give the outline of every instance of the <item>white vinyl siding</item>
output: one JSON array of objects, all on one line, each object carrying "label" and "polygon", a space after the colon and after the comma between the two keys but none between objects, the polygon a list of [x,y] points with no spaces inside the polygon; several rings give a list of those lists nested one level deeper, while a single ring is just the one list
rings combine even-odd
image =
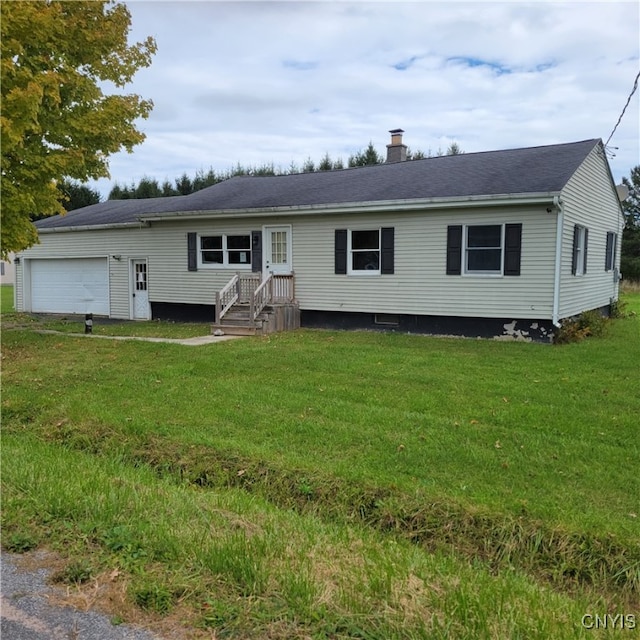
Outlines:
[{"label": "white vinyl siding", "polygon": [[[40,234],[40,243],[23,252],[22,258],[87,258],[104,255],[108,252],[110,316],[114,318],[132,318],[131,259],[147,259],[149,302],[214,305],[216,291],[223,287],[234,274],[234,270],[228,268],[199,270],[194,272],[187,272],[187,233],[194,230],[203,235],[214,235],[223,232],[232,235],[248,234],[252,228],[259,229],[262,223],[219,222],[202,221],[197,223],[181,222],[169,222],[148,227],[44,233]],[[20,283],[19,310],[28,310],[29,301],[22,298],[23,291]],[[18,271],[22,277],[23,261]],[[120,260],[113,259],[116,254]]]},{"label": "white vinyl siding", "polygon": [[[555,218],[547,213],[544,206],[479,210],[396,212],[374,214],[322,215],[233,220],[174,221],[133,229],[46,233],[41,234],[41,243],[28,250],[25,255],[42,257],[103,255],[109,246],[111,317],[131,318],[130,258],[148,259],[149,301],[158,302],[214,305],[216,292],[225,285],[233,274],[233,269],[209,269],[187,270],[187,233],[196,232],[202,236],[247,234],[268,224],[279,225],[291,224],[293,269],[296,280],[296,295],[301,309],[334,311],[476,317],[551,318],[555,243]],[[501,225],[522,222],[521,276],[517,277],[455,278],[446,275],[447,226],[453,224],[476,224]],[[390,226],[394,227],[394,273],[363,278],[335,274],[335,229],[375,229]]]},{"label": "white vinyl siding", "polygon": [[[296,296],[302,310],[473,317],[552,319],[557,214],[542,205],[375,213],[325,214],[156,222],[150,227],[71,232],[41,233],[41,243],[22,253],[16,276],[16,299],[20,311],[29,303],[23,296],[29,285],[22,271],[26,258],[109,256],[110,315],[117,318],[131,318],[131,258],[148,259],[149,302],[214,305],[215,293],[227,283],[235,270],[210,268],[188,271],[187,234],[196,232],[199,236],[246,235],[267,225],[291,225],[292,265],[296,280]],[[617,299],[618,250],[614,270],[605,270],[607,232],[621,234],[622,216],[606,163],[596,148],[574,174],[561,194],[564,210],[559,315],[560,319],[609,304],[611,298]],[[521,269],[519,277],[497,276],[486,278],[446,276],[447,228],[451,225],[501,225],[522,224]],[[341,229],[378,229],[386,227],[394,228],[394,273],[357,278],[335,273],[335,231]],[[587,273],[578,278],[571,274],[574,225],[588,227]]]},{"label": "white vinyl siding", "polygon": [[[551,318],[552,309],[555,221],[542,206],[535,209],[500,211],[432,212],[400,213],[367,215],[365,224],[358,215],[317,217],[298,220],[293,226],[294,246],[293,266],[296,276],[296,296],[302,309],[358,312],[476,317]],[[522,223],[522,269],[520,277],[457,278],[446,275],[447,225],[454,224],[472,224],[476,221],[483,224]],[[369,227],[394,225],[395,231],[395,274],[360,278],[334,274],[334,230],[340,228],[364,228],[363,224]]]},{"label": "white vinyl siding", "polygon": [[[568,182],[561,194],[564,205],[564,220],[560,295],[559,300],[559,319],[571,317],[587,310],[603,307],[618,297],[617,271],[619,267],[619,255],[617,255],[614,270],[606,271],[605,266],[607,232],[621,234],[623,223],[619,202],[602,151],[596,146]],[[576,224],[588,230],[586,273],[578,277],[572,274],[574,228]]]}]

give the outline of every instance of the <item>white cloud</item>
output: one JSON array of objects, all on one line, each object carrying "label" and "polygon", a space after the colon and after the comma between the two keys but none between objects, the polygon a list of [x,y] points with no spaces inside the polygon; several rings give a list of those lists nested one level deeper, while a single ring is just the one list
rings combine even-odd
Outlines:
[{"label": "white cloud", "polygon": [[[317,162],[326,153],[343,160],[372,141],[382,154],[388,139],[388,129],[405,128],[405,141],[413,150],[436,151],[455,139],[466,152],[608,137],[623,108],[640,65],[638,35],[640,10],[637,2],[301,2],[264,2],[130,2],[135,41],[153,34],[159,47],[151,68],[140,71],[128,89],[154,101],[155,107],[149,119],[140,123],[148,139],[131,154],[117,154],[111,161],[112,180],[97,183],[105,197],[114,181],[130,184],[144,175],[171,179],[211,167],[221,172],[237,164],[288,167],[292,161],[301,165],[308,156]],[[610,162],[617,181],[639,162],[639,99],[636,93],[610,145],[620,147]]]}]

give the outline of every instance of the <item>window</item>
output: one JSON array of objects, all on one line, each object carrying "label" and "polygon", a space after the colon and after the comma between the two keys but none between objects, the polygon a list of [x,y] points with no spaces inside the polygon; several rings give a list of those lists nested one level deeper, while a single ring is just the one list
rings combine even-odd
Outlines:
[{"label": "window", "polygon": [[380,273],[380,229],[374,230],[352,230],[348,236],[349,268],[348,273],[358,273],[363,272],[371,275]]},{"label": "window", "polygon": [[5,275],[5,264],[4,262],[0,262],[0,275],[3,276]]},{"label": "window", "polygon": [[615,267],[616,261],[617,239],[617,234],[613,232],[607,232],[606,241],[605,268],[606,271],[612,271]]},{"label": "window", "polygon": [[246,235],[233,235],[201,236],[199,257],[200,265],[204,267],[231,267],[238,268],[251,266],[251,238],[249,234]]},{"label": "window", "polygon": [[447,230],[447,250],[446,271],[447,275],[489,275],[520,276],[522,224],[518,224],[468,225],[450,225]]},{"label": "window", "polygon": [[484,225],[480,226],[465,226],[465,273],[471,273],[502,274],[502,225]]},{"label": "window", "polygon": [[578,225],[574,225],[572,265],[572,274],[578,276],[586,275],[587,269],[588,228]]},{"label": "window", "polygon": [[394,241],[395,233],[394,228],[387,227],[377,229],[363,230],[349,230],[343,229],[335,230],[335,274],[361,275],[385,275],[394,273]]},{"label": "window", "polygon": [[374,324],[381,325],[398,326],[400,322],[400,316],[397,314],[380,313],[378,314],[374,314]]}]

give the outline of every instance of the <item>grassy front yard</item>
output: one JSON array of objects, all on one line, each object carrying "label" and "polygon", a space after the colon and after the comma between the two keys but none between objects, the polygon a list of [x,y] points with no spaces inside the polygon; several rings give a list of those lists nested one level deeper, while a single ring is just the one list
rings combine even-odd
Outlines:
[{"label": "grassy front yard", "polygon": [[[128,595],[120,608],[133,618],[142,610],[195,628],[209,628],[240,638],[395,638],[595,637],[579,624],[584,613],[637,612],[640,583],[640,481],[637,473],[639,396],[640,321],[636,315],[611,322],[606,337],[557,346],[357,332],[305,331],[194,348],[166,344],[130,343],[36,334],[27,329],[3,330],[3,543],[15,548],[47,544],[86,566],[86,574],[103,577],[116,568]],[[640,312],[640,294],[626,296],[630,308]]]}]

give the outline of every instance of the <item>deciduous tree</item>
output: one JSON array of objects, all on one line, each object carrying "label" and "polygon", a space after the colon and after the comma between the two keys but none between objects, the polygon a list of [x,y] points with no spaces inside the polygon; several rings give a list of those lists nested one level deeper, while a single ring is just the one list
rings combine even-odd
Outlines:
[{"label": "deciduous tree", "polygon": [[1,46],[2,144],[1,159],[2,237],[0,251],[3,258],[11,251],[19,251],[37,242],[37,233],[30,220],[31,215],[64,213],[63,196],[58,186],[66,177],[84,181],[108,176],[108,157],[123,148],[129,151],[144,140],[144,134],[135,127],[135,119],[148,117],[153,103],[134,94],[104,94],[108,85],[121,89],[129,83],[137,70],[149,65],[157,47],[152,37],[131,46],[127,40],[131,24],[130,13],[124,4],[103,0],[68,2],[38,0],[29,2],[1,2]]}]

